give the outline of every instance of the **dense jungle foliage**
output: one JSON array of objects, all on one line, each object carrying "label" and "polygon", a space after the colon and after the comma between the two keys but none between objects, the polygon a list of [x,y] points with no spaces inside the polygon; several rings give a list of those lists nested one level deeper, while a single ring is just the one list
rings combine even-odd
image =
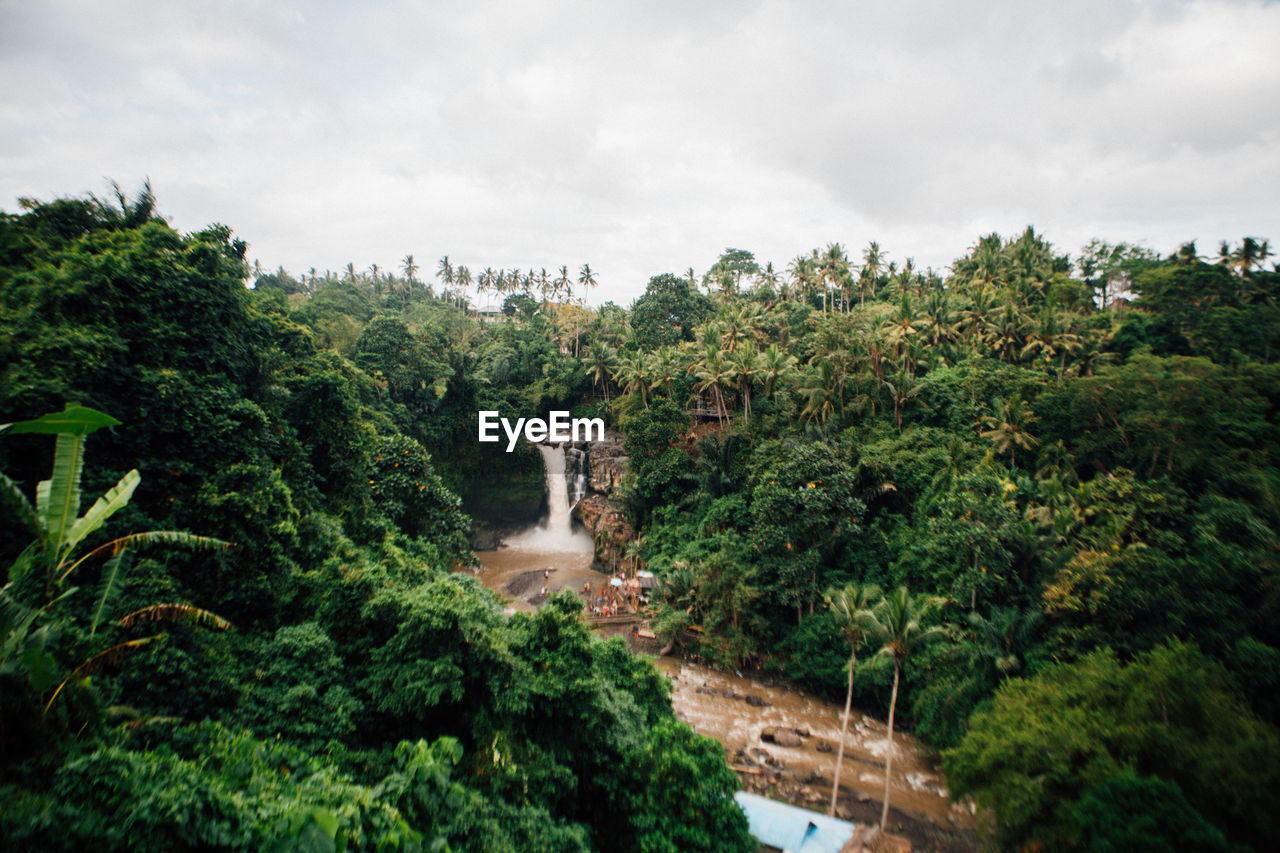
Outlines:
[{"label": "dense jungle foliage", "polygon": [[[983,806],[1002,847],[1161,849],[1161,844],[1274,849],[1280,833],[1268,799],[1280,783],[1280,433],[1280,281],[1265,242],[1247,238],[1204,259],[1190,243],[1167,258],[1137,246],[1096,242],[1069,258],[1031,229],[1011,239],[985,235],[943,275],[892,259],[874,242],[855,256],[838,243],[795,258],[784,272],[732,248],[706,273],[658,274],[631,307],[585,305],[594,271],[470,270],[443,257],[429,285],[410,255],[394,271],[251,271],[244,246],[223,225],[181,236],[162,221],[147,190],[134,200],[60,199],[0,218],[0,413],[27,426],[0,435],[0,462],[14,523],[0,529],[0,564],[10,566],[3,601],[0,833],[15,848],[239,846],[503,849],[751,849],[720,748],[673,718],[660,677],[618,644],[591,639],[573,598],[560,598],[534,616],[510,616],[467,575],[469,514],[498,526],[536,517],[541,499],[539,460],[475,442],[477,409],[519,418],[557,407],[606,416],[624,432],[631,470],[618,495],[639,535],[629,552],[662,579],[652,619],[660,635],[721,666],[757,668],[875,712],[888,712],[941,752],[950,786]],[[78,440],[89,497],[140,475],[110,520],[78,542],[51,532],[31,499],[40,480],[66,483]],[[907,590],[922,603],[930,643],[892,645],[828,601],[849,584]],[[116,418],[55,437],[28,422],[71,402]],[[179,531],[104,549],[66,574],[58,568],[135,531]],[[467,304],[493,291],[502,311],[480,313]]]},{"label": "dense jungle foliage", "polygon": [[0,409],[14,426],[0,434],[6,521],[0,532],[6,576],[0,608],[0,848],[17,850],[333,849],[638,850],[753,849],[721,748],[674,719],[664,682],[647,662],[589,634],[575,596],[559,597],[533,616],[512,616],[468,574],[450,571],[471,560],[459,483],[484,472],[473,440],[477,407],[524,412],[565,398],[585,383],[585,368],[562,356],[540,319],[487,329],[415,280],[330,280],[305,293],[280,274],[246,289],[245,246],[221,225],[181,236],[157,216],[148,190],[134,200],[61,199],[0,218]]}]

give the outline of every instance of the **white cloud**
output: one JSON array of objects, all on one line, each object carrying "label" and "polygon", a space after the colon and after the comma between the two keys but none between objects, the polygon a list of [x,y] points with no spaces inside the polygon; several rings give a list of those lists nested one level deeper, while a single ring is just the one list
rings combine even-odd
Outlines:
[{"label": "white cloud", "polygon": [[0,3],[0,201],[102,190],[104,176],[131,186],[150,176],[174,225],[189,230],[217,220],[234,226],[265,265],[291,268],[392,265],[410,251],[421,260],[447,254],[474,267],[593,265],[604,283],[595,297],[630,301],[652,273],[707,267],[725,246],[746,247],[781,267],[794,255],[837,239],[856,249],[873,239],[922,265],[945,266],[985,231],[1015,232],[1030,222],[1068,252],[1094,237],[1137,240],[1167,251],[1179,241],[1280,235],[1273,192],[1280,180],[1280,74],[1280,5],[1219,0],[1029,4],[1023,2],[723,3],[484,2],[359,4],[246,3],[202,7],[174,4]]}]

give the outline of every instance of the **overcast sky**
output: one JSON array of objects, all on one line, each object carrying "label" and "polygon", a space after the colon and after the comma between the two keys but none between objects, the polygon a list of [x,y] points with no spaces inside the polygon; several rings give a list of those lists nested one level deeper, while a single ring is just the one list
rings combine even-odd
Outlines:
[{"label": "overcast sky", "polygon": [[183,232],[222,221],[250,243],[249,257],[289,270],[394,267],[410,252],[429,274],[442,254],[473,268],[593,265],[602,283],[592,301],[630,302],[654,273],[705,270],[725,247],[745,248],[783,268],[797,254],[839,240],[856,253],[874,238],[894,257],[942,269],[990,230],[1010,236],[1032,223],[1062,251],[1074,253],[1092,237],[1134,241],[1166,253],[1194,237],[1205,251],[1246,234],[1280,240],[1280,4],[1249,0],[890,2],[569,2],[216,2],[0,2],[0,210],[17,211],[17,198],[105,193],[114,179],[131,193],[150,177],[163,214]]}]

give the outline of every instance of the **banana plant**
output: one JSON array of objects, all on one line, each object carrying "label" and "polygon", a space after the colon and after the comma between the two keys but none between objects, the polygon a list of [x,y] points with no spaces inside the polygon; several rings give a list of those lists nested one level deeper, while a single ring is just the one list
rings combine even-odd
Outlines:
[{"label": "banana plant", "polygon": [[[36,692],[44,693],[52,660],[45,649],[51,636],[61,626],[48,620],[51,609],[77,591],[65,583],[76,570],[92,558],[106,556],[88,627],[89,637],[95,636],[121,586],[128,554],[158,544],[176,545],[199,550],[223,550],[231,545],[218,539],[169,530],[141,532],[117,537],[82,553],[81,545],[129,501],[142,478],[136,469],[130,471],[80,515],[85,437],[98,429],[119,425],[119,421],[97,410],[69,403],[62,412],[52,413],[36,419],[0,425],[0,435],[51,434],[57,437],[51,478],[37,483],[34,507],[12,479],[0,473],[0,493],[35,539],[9,570],[7,583],[0,590],[0,674],[23,669]],[[145,607],[114,623],[124,629],[139,623],[188,621],[224,631],[231,623],[212,613],[188,604],[161,603]],[[160,634],[117,644],[79,664],[58,686],[45,708],[46,712],[68,682],[85,680],[91,673],[160,638]],[[41,606],[23,605],[19,589],[38,579],[44,586]]]},{"label": "banana plant", "polygon": [[[10,571],[11,582],[34,570],[42,570],[46,602],[62,591],[65,582],[83,563],[97,556],[110,556],[103,572],[105,594],[109,594],[120,577],[124,554],[161,543],[205,550],[220,550],[230,546],[224,541],[177,531],[152,531],[117,537],[80,555],[77,548],[129,502],[142,477],[136,469],[131,470],[80,516],[85,437],[100,428],[120,425],[118,420],[97,410],[69,403],[63,411],[32,420],[0,425],[0,434],[53,434],[57,436],[52,476],[38,483],[34,508],[11,479],[0,473],[0,490],[36,539]],[[95,608],[91,634],[101,620],[105,599]]]}]

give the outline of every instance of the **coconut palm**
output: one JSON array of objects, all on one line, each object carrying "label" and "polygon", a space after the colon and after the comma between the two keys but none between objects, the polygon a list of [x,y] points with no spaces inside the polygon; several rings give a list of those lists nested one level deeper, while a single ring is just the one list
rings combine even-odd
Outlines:
[{"label": "coconut palm", "polygon": [[877,655],[891,658],[894,665],[894,675],[888,719],[885,778],[885,786],[880,831],[886,828],[890,804],[890,786],[896,705],[903,663],[910,654],[924,644],[941,636],[944,630],[939,626],[925,627],[924,621],[941,601],[932,597],[911,596],[906,586],[900,586],[892,593],[883,597],[874,611],[874,622],[869,633],[882,645]]},{"label": "coconut palm", "polygon": [[1045,616],[1039,609],[1020,610],[1015,607],[994,607],[987,618],[973,611],[969,615],[969,621],[975,633],[975,639],[984,659],[990,662],[998,679],[1015,676],[1020,672],[1025,662],[1023,656],[1025,652],[1034,642]]},{"label": "coconut palm", "polygon": [[459,304],[461,307],[466,298],[467,291],[471,286],[473,281],[471,272],[467,266],[463,265],[459,265],[456,269],[454,275],[455,282],[460,289]]},{"label": "coconut palm", "polygon": [[647,396],[649,370],[646,357],[643,353],[636,351],[627,351],[617,355],[612,372],[612,378],[625,394],[638,394],[644,407],[648,409]]},{"label": "coconut palm", "polygon": [[1010,456],[1010,466],[1014,465],[1016,448],[1030,449],[1038,445],[1038,440],[1026,430],[1027,426],[1035,420],[1035,416],[1024,404],[1020,396],[1008,399],[993,399],[993,416],[983,416],[983,423],[988,426],[987,430],[981,432],[981,436],[994,442],[997,453],[1009,452]]},{"label": "coconut palm", "polygon": [[762,366],[761,357],[753,340],[747,340],[728,356],[728,364],[737,378],[738,386],[743,402],[744,423],[749,423],[751,411],[751,396],[752,386],[760,374]]},{"label": "coconut palm", "polygon": [[616,352],[613,347],[606,343],[601,342],[593,346],[588,346],[583,353],[583,361],[585,362],[588,374],[592,380],[593,386],[602,389],[606,400],[609,398],[609,380],[615,365]]},{"label": "coconut palm", "polygon": [[779,382],[785,382],[793,373],[798,362],[796,357],[779,349],[778,344],[771,344],[761,355],[760,375],[764,378],[764,393],[776,397]]},{"label": "coconut palm", "polygon": [[413,254],[408,254],[402,261],[401,267],[403,276],[411,287],[417,283],[416,279],[416,275],[419,270],[419,266],[415,263]]},{"label": "coconut palm", "polygon": [[900,432],[902,428],[902,413],[907,402],[920,394],[923,389],[924,385],[906,372],[898,376],[892,381],[886,380],[881,383],[883,387],[888,393],[894,407],[894,420],[895,428]]},{"label": "coconut palm", "polygon": [[694,365],[694,373],[696,380],[695,389],[700,393],[710,392],[717,409],[718,422],[723,425],[725,409],[723,390],[731,387],[735,378],[734,369],[718,346],[713,345],[703,349]]},{"label": "coconut palm", "polygon": [[866,297],[869,293],[874,296],[878,283],[881,270],[884,264],[884,254],[877,241],[871,241],[863,252],[864,263],[859,278],[859,306],[864,308]]},{"label": "coconut palm", "polygon": [[830,361],[824,360],[818,363],[816,373],[809,375],[808,384],[798,390],[807,402],[802,413],[809,420],[816,418],[824,424],[829,416],[834,413],[837,394],[838,380],[835,370]]},{"label": "coconut palm", "polygon": [[584,263],[579,271],[578,279],[578,284],[582,287],[583,293],[584,299],[592,288],[598,286],[598,281],[595,273],[590,267],[589,263]]},{"label": "coconut palm", "polygon": [[849,277],[849,261],[843,245],[836,243],[829,243],[822,257],[821,264],[821,272],[824,282],[824,314],[826,307],[826,291],[831,288],[842,289],[844,280]]},{"label": "coconut palm", "polygon": [[835,618],[850,647],[846,700],[842,720],[840,740],[837,753],[829,814],[834,816],[839,786],[845,742],[851,706],[853,679],[857,651],[868,631],[873,630],[876,624],[872,610],[873,602],[880,597],[880,589],[877,585],[851,582],[842,588],[829,588],[824,594],[826,605]]},{"label": "coconut palm", "polygon": [[679,353],[674,347],[664,346],[656,351],[649,363],[650,383],[649,390],[659,390],[669,395],[673,383],[686,373]]}]

